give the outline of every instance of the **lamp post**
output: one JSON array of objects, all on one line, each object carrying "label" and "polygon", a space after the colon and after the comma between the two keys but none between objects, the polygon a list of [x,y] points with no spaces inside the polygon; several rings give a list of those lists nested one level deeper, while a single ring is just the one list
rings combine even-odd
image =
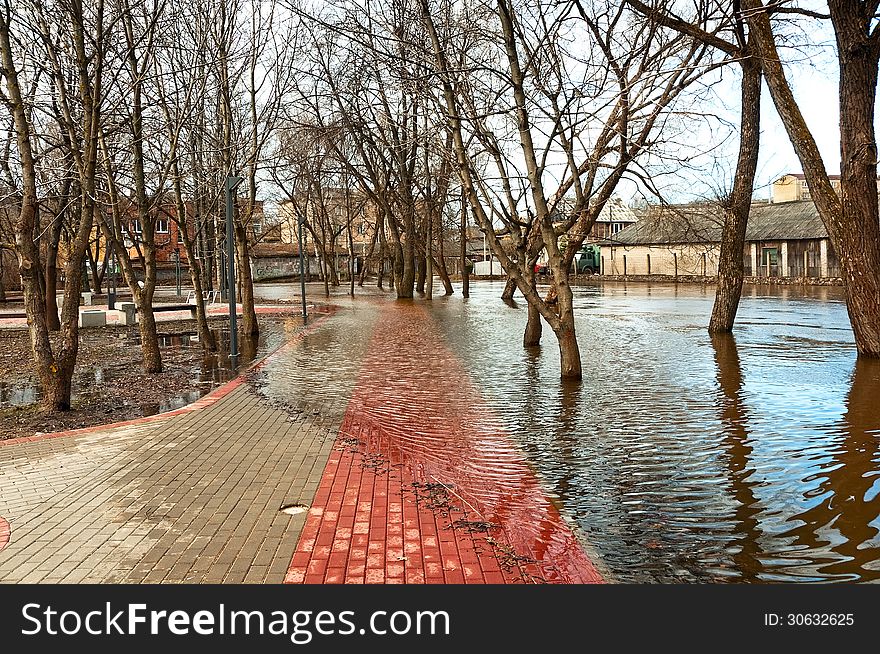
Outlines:
[{"label": "lamp post", "polygon": [[306,295],[304,259],[303,230],[303,222],[302,215],[298,213],[298,235],[299,257],[299,267],[301,292],[302,314],[304,325],[307,320]]},{"label": "lamp post", "polygon": [[111,250],[109,262],[110,267],[110,271],[108,287],[108,309],[113,310],[115,309],[115,303],[117,291],[116,266],[116,259],[115,250]]},{"label": "lamp post", "polygon": [[177,296],[181,296],[181,279],[180,258],[180,254],[179,247],[175,247],[175,251],[176,277],[176,292]]},{"label": "lamp post", "polygon": [[226,287],[229,307],[230,339],[230,359],[238,358],[238,347],[236,301],[236,289],[234,263],[235,259],[234,246],[233,207],[233,192],[244,179],[237,176],[228,176],[225,183],[226,219],[227,270],[228,274]]}]

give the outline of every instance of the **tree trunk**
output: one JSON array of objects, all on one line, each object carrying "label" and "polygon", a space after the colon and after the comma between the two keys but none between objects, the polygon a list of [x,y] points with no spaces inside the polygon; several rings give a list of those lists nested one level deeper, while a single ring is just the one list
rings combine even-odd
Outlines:
[{"label": "tree trunk", "polygon": [[462,282],[462,296],[469,299],[469,270],[468,265],[470,262],[467,257],[467,209],[468,203],[466,191],[462,187],[461,208],[461,233],[460,250]]},{"label": "tree trunk", "polygon": [[254,293],[252,272],[250,266],[249,244],[245,227],[239,221],[235,221],[236,249],[238,258],[239,284],[241,292],[242,312],[242,319],[241,332],[250,336],[255,336],[259,334],[259,326],[255,309]]},{"label": "tree trunk", "polygon": [[335,235],[331,241],[332,252],[328,257],[328,267],[330,275],[330,284],[335,287],[339,287],[340,283],[338,272],[339,267],[336,238]]},{"label": "tree trunk", "polygon": [[354,298],[355,292],[355,263],[356,261],[354,253],[354,247],[351,223],[350,219],[347,225],[347,230],[349,254],[349,266],[350,278],[349,283],[350,289],[350,296]]},{"label": "tree trunk", "polygon": [[397,299],[409,299],[414,297],[414,291],[416,274],[415,255],[415,246],[416,234],[414,213],[411,205],[408,211],[405,240],[401,243],[402,249],[402,258],[399,279],[395,280],[396,284]]},{"label": "tree trunk", "polygon": [[444,287],[444,295],[448,296],[454,294],[454,289],[450,278],[448,272],[445,259],[444,242],[444,232],[442,222],[442,213],[441,218],[438,222],[438,235],[437,239],[438,245],[438,255],[435,259],[431,258],[436,264],[437,273]]},{"label": "tree trunk", "polygon": [[217,349],[216,340],[213,333],[208,326],[205,302],[203,294],[201,265],[192,255],[191,248],[186,248],[190,271],[190,276],[193,286],[196,305],[196,323],[199,340],[204,350],[208,352],[215,352]]},{"label": "tree trunk", "polygon": [[508,277],[505,284],[505,287],[500,298],[505,301],[512,301],[516,290],[516,282],[512,277]]},{"label": "tree trunk", "polygon": [[838,30],[840,69],[841,206],[843,220],[833,222],[829,231],[843,269],[848,309],[859,353],[880,358],[880,218],[878,214],[877,163],[878,152],[874,129],[875,105],[878,71],[877,44],[867,42],[855,26],[837,26]]},{"label": "tree trunk", "polygon": [[543,328],[540,313],[536,306],[532,303],[527,303],[527,322],[523,337],[523,346],[527,348],[539,346],[541,340]]},{"label": "tree trunk", "polygon": [[424,283],[426,299],[433,299],[433,277],[434,273],[433,268],[433,212],[429,211],[427,217],[424,264],[425,266],[425,279]]},{"label": "tree trunk", "polygon": [[147,311],[140,311],[138,324],[141,339],[142,361],[143,368],[146,373],[157,373],[162,372],[162,361],[161,354],[158,342],[157,327],[154,314],[151,308]]},{"label": "tree trunk", "polygon": [[581,360],[575,331],[574,314],[571,301],[571,290],[567,285],[559,289],[559,324],[554,331],[558,341],[560,355],[561,375],[562,379],[573,379],[578,380],[582,378]]},{"label": "tree trunk", "polygon": [[840,70],[839,83],[841,159],[840,199],[831,185],[815,140],[794,97],[779,58],[766,7],[758,0],[745,0],[743,4],[773,101],[801,163],[810,191],[839,259],[843,274],[848,311],[859,355],[880,357],[880,227],[877,202],[877,149],[873,126],[879,50],[872,37],[869,17],[863,16],[860,4],[836,0],[828,4],[836,35]]},{"label": "tree trunk", "polygon": [[72,383],[72,369],[70,374],[65,374],[60,368],[56,374],[51,375],[50,379],[45,381],[42,386],[42,407],[45,412],[51,412],[68,411],[71,407]]},{"label": "tree trunk", "polygon": [[[58,365],[54,359],[46,321],[43,275],[39,250],[34,240],[37,217],[38,196],[34,155],[31,143],[31,128],[17,73],[6,13],[0,11],[0,62],[6,87],[5,99],[13,120],[20,163],[22,188],[19,211],[14,223],[14,237],[35,370],[41,385],[42,395],[41,410],[67,410],[70,405],[70,380],[77,347],[77,322],[73,326],[73,358],[67,357],[68,366]],[[81,252],[73,248],[69,266],[81,265]],[[78,315],[78,304],[74,307],[66,290],[66,318],[75,310]],[[78,283],[72,280],[70,284],[78,292]]]},{"label": "tree trunk", "polygon": [[427,256],[418,256],[415,262],[416,274],[416,292],[422,295],[426,294],[427,262]]},{"label": "tree trunk", "polygon": [[87,261],[92,274],[91,276],[92,284],[92,291],[97,294],[101,294],[101,278],[98,271],[98,264],[99,248],[96,244],[96,251],[93,255],[91,251],[91,247],[87,248]]},{"label": "tree trunk", "polygon": [[715,301],[708,329],[710,333],[729,333],[734,325],[743,284],[743,256],[746,232],[759,153],[761,72],[759,63],[751,59],[742,60],[741,107],[741,137],[736,171],[730,196],[722,203],[725,219],[720,250]]},{"label": "tree trunk", "polygon": [[183,243],[187,258],[191,281],[193,285],[194,297],[196,305],[196,322],[199,341],[205,351],[214,353],[217,349],[216,340],[207,322],[207,318],[204,295],[203,278],[203,270],[200,260],[195,256],[199,241],[194,242],[188,233],[189,220],[186,214],[186,206],[183,199],[179,182],[175,184],[175,195],[177,211],[177,218],[178,240]]},{"label": "tree trunk", "polygon": [[329,270],[328,272],[329,264],[327,258],[326,251],[324,250],[321,257],[321,272],[324,284],[325,297],[330,298],[330,293]]},{"label": "tree trunk", "polygon": [[57,263],[58,251],[61,233],[61,216],[55,216],[49,230],[49,236],[46,253],[45,274],[45,282],[44,286],[45,292],[46,320],[47,327],[51,332],[60,330],[59,310],[57,302]]}]

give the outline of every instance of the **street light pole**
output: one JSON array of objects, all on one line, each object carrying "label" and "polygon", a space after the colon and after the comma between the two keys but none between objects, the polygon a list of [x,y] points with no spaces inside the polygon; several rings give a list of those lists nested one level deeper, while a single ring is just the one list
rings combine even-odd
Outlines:
[{"label": "street light pole", "polygon": [[110,269],[108,295],[108,309],[114,310],[117,292],[116,263],[116,256],[115,249],[111,249],[109,260]]},{"label": "street light pole", "polygon": [[298,235],[299,257],[299,267],[301,292],[302,314],[304,325],[307,320],[306,295],[304,257],[303,230],[303,224],[302,215],[298,213]]},{"label": "street light pole", "polygon": [[181,279],[180,260],[180,256],[179,247],[175,249],[176,276],[176,283],[177,287],[176,292],[177,296],[181,296]]},{"label": "street light pole", "polygon": [[230,341],[230,351],[229,356],[233,359],[238,357],[237,314],[236,307],[236,288],[234,262],[235,261],[234,244],[233,209],[233,192],[244,179],[237,176],[227,176],[225,186],[226,214],[227,275],[227,295],[229,307]]}]

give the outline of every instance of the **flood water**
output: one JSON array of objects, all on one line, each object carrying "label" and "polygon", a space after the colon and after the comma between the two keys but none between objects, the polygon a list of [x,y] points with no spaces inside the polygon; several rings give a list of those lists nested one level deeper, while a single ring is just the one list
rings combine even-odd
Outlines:
[{"label": "flood water", "polygon": [[[857,361],[840,288],[745,290],[734,337],[711,339],[705,329],[713,300],[713,287],[631,284],[610,284],[575,288],[584,381],[578,384],[560,383],[555,338],[547,327],[542,347],[526,352],[520,345],[526,310],[500,302],[501,284],[474,283],[470,300],[436,297],[430,305],[418,300],[425,332],[439,332],[499,421],[516,442],[547,493],[574,522],[615,580],[675,582],[871,581],[880,578],[880,362]],[[369,298],[344,309],[265,369],[262,393],[303,409],[341,416],[386,302]],[[389,413],[418,411],[418,407],[401,406],[401,389],[390,384],[372,389]],[[400,370],[401,358],[394,362],[403,377],[422,369],[416,331],[405,337],[414,371]],[[399,303],[400,311],[411,311],[413,303]]]},{"label": "flood water", "polygon": [[[212,329],[218,351],[213,353],[203,352],[201,357],[186,369],[191,381],[198,388],[185,390],[161,402],[140,404],[141,413],[146,416],[167,412],[190,404],[220,385],[236,377],[240,371],[256,359],[263,356],[291,337],[302,325],[302,319],[295,317],[265,323],[256,342],[242,338],[239,343],[239,355],[234,361],[229,355],[229,329]],[[79,365],[74,372],[72,399],[74,404],[107,393],[107,383],[115,378],[126,378],[133,372],[130,364],[116,364],[108,366]],[[0,409],[32,405],[40,400],[41,395],[39,385],[33,381],[11,382],[0,381]],[[202,345],[194,332],[159,335],[158,342],[163,354],[183,349],[201,349]],[[130,342],[132,348],[140,348],[139,337],[133,337]],[[134,372],[140,371],[136,364]]]}]

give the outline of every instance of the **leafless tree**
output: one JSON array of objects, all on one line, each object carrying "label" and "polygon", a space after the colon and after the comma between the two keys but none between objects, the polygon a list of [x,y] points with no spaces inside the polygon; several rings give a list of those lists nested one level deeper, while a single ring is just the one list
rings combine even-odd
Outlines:
[{"label": "leafless tree", "polygon": [[732,187],[721,201],[725,222],[721,240],[715,300],[709,326],[709,333],[730,332],[733,328],[741,294],[744,274],[743,253],[748,218],[751,205],[759,152],[761,76],[760,62],[754,55],[751,37],[741,10],[740,0],[735,0],[730,8],[711,2],[699,2],[693,8],[691,16],[683,17],[675,13],[672,2],[662,0],[649,4],[636,0],[626,1],[647,18],[715,48],[739,65],[741,71],[740,96],[740,137],[739,152]]},{"label": "leafless tree", "polygon": [[[103,0],[85,5],[77,0],[66,3],[38,3],[5,1],[0,9],[0,58],[5,87],[0,99],[12,118],[16,135],[16,157],[20,170],[20,204],[15,226],[15,239],[36,372],[42,386],[42,408],[51,411],[70,409],[71,382],[78,351],[79,305],[83,263],[90,236],[95,208],[98,144],[104,77],[105,49],[108,33]],[[36,76],[35,60],[46,63],[40,70],[48,70],[57,123],[69,146],[77,181],[77,222],[70,225],[72,237],[66,256],[65,273],[65,290],[59,337],[54,344],[49,335],[40,253],[34,239],[39,200],[36,152],[39,136],[34,129],[34,99],[26,80]]]},{"label": "leafless tree", "polygon": [[785,10],[786,14],[797,13],[816,18],[823,16],[786,2],[766,5],[759,0],[743,0],[742,6],[771,96],[802,166],[810,191],[842,267],[848,311],[859,355],[880,357],[880,218],[877,189],[877,149],[874,126],[880,44],[880,24],[876,19],[880,5],[877,1],[828,0],[829,18],[836,38],[839,73],[841,171],[840,196],[835,192],[828,178],[827,169],[792,91],[776,43],[776,36],[771,16]]},{"label": "leafless tree", "polygon": [[[659,134],[673,102],[704,70],[698,65],[706,50],[703,45],[631,14],[620,4],[569,2],[526,6],[499,0],[492,11],[475,7],[457,10],[447,3],[433,6],[429,0],[419,0],[420,12],[429,34],[436,72],[443,85],[444,108],[453,132],[459,173],[473,211],[493,251],[528,302],[531,315],[524,342],[534,343],[533,326],[541,317],[550,325],[559,343],[562,377],[578,379],[582,375],[569,276],[573,258],[620,180],[647,149],[659,147]],[[540,244],[548,253],[556,297],[542,298],[535,289],[532,256]],[[475,50],[483,60],[469,54],[467,67],[456,67],[457,37],[465,25],[482,24],[484,36]],[[478,176],[477,153],[465,147],[467,132],[476,132],[486,155],[495,162],[497,183],[491,186],[485,176]],[[515,143],[516,159],[508,144]]]}]

